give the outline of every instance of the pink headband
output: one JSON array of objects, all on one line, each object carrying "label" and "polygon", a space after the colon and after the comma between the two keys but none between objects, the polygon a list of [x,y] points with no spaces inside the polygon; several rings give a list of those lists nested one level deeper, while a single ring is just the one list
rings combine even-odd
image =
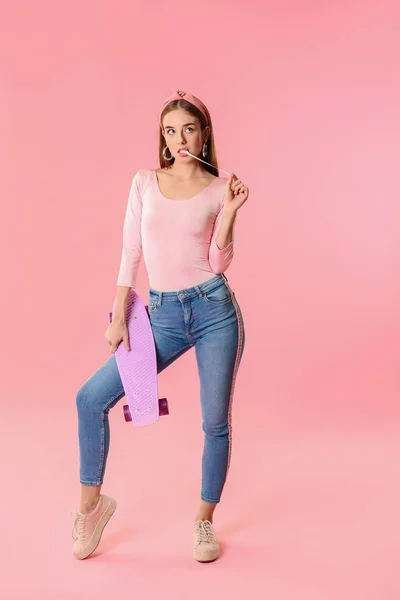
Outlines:
[{"label": "pink headband", "polygon": [[207,125],[209,125],[209,122],[207,114],[207,109],[205,105],[198,98],[187,92],[179,90],[173,94],[165,100],[159,112],[159,116],[160,126],[162,126],[161,119],[161,114],[164,109],[170,102],[181,99],[184,99],[192,104],[197,108],[198,108],[203,115],[205,119]]}]

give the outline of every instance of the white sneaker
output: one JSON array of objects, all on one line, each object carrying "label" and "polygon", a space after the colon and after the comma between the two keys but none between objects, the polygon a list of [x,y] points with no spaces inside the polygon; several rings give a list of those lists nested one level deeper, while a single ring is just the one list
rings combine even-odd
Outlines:
[{"label": "white sneaker", "polygon": [[218,540],[211,522],[207,520],[199,520],[195,522],[194,539],[194,544],[193,555],[196,560],[200,562],[208,562],[213,561],[219,557],[219,547]]},{"label": "white sneaker", "polygon": [[100,495],[98,502],[94,510],[84,515],[75,509],[71,514],[74,520],[74,526],[72,534],[75,541],[73,548],[73,553],[75,557],[82,560],[92,554],[99,544],[104,528],[115,511],[117,505],[115,500],[108,496]]}]

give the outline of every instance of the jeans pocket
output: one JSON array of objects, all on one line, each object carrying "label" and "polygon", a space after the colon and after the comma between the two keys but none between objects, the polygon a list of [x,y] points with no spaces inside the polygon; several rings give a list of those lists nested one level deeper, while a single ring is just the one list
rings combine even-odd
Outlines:
[{"label": "jeans pocket", "polygon": [[149,293],[148,300],[148,307],[149,313],[153,314],[159,310],[161,304],[159,296],[151,293]]},{"label": "jeans pocket", "polygon": [[205,301],[211,304],[221,305],[232,301],[231,293],[227,286],[223,283],[218,287],[208,291],[204,292],[204,297]]}]

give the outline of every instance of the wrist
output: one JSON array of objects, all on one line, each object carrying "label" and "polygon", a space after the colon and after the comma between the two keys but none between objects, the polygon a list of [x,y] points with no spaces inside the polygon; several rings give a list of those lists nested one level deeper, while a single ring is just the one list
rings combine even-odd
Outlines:
[{"label": "wrist", "polygon": [[120,325],[125,325],[126,323],[125,317],[123,315],[115,314],[112,319],[112,323],[116,323]]},{"label": "wrist", "polygon": [[228,209],[224,208],[223,213],[223,218],[227,220],[233,220],[235,219],[237,214],[237,210]]}]

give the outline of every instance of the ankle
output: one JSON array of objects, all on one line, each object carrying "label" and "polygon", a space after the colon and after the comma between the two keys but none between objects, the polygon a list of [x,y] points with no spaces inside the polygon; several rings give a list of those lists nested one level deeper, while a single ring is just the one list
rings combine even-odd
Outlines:
[{"label": "ankle", "polygon": [[83,514],[87,514],[93,511],[96,507],[98,503],[99,497],[95,498],[87,501],[81,502],[80,509],[80,513]]},{"label": "ankle", "polygon": [[196,523],[199,519],[200,520],[204,521],[207,520],[212,523],[213,523],[213,517],[211,516],[200,516],[202,515],[198,516],[195,519]]}]

